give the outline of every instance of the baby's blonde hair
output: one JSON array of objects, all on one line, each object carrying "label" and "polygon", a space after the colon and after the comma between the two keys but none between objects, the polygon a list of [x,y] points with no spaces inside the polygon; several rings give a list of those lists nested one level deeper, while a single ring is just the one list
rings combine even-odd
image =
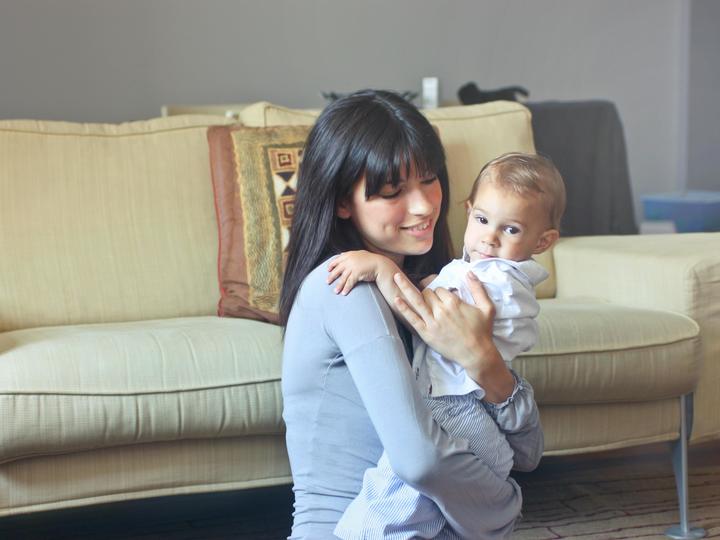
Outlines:
[{"label": "baby's blonde hair", "polygon": [[538,155],[515,152],[504,154],[488,162],[481,170],[472,187],[468,201],[472,204],[479,186],[488,182],[493,182],[502,188],[510,190],[522,196],[538,196],[547,210],[551,228],[560,230],[560,222],[565,209],[566,201],[565,186],[561,175],[550,159]]}]

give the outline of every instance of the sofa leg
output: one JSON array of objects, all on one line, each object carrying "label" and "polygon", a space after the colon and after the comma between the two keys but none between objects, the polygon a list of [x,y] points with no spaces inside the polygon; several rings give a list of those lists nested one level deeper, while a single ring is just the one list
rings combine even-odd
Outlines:
[{"label": "sofa leg", "polygon": [[680,437],[673,445],[673,467],[677,490],[679,506],[680,523],[667,529],[665,533],[667,537],[678,540],[686,540],[704,538],[707,533],[703,528],[689,527],[688,518],[688,468],[687,449],[693,418],[693,394],[689,393],[680,397],[681,413],[681,424]]}]

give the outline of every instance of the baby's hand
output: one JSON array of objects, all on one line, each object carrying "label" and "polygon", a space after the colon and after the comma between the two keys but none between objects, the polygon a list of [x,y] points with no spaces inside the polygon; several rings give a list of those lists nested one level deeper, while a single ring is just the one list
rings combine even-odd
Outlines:
[{"label": "baby's hand", "polygon": [[345,295],[349,293],[359,281],[374,282],[382,272],[387,272],[391,275],[398,271],[397,267],[389,258],[363,250],[344,252],[329,262],[327,284],[335,283],[335,293]]}]

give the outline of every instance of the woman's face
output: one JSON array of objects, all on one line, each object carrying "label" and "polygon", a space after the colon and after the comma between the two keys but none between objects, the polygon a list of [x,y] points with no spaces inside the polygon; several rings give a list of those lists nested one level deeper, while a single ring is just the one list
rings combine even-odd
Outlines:
[{"label": "woman's face", "polygon": [[414,165],[396,187],[386,183],[378,194],[365,198],[365,180],[364,176],[355,184],[350,197],[338,205],[338,216],[343,219],[350,219],[363,238],[366,247],[369,251],[387,256],[401,267],[406,255],[418,255],[426,253],[431,249],[433,242],[433,231],[439,216],[442,199],[442,191],[439,179],[434,175],[419,176]]}]

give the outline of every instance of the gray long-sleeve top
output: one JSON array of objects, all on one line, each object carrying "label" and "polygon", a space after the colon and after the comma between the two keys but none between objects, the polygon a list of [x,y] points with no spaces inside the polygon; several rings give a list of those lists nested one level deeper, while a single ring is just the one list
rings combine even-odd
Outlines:
[{"label": "gray long-sleeve top", "polygon": [[[498,477],[470,451],[465,440],[451,438],[433,419],[415,385],[406,352],[391,311],[374,284],[358,284],[348,296],[336,295],[326,282],[328,262],[322,262],[305,280],[296,298],[286,329],[283,360],[282,387],[287,446],[294,481],[295,507],[292,539],[331,539],[333,529],[346,507],[360,491],[364,471],[376,464],[384,448],[394,471],[402,480],[436,502],[452,528],[462,537],[483,540],[509,537],[522,505],[521,488],[511,479],[505,480]],[[538,464],[543,448],[543,437],[532,389],[526,381],[518,379],[512,396],[503,404],[485,406],[506,435],[513,450],[515,469],[531,470]]]}]

